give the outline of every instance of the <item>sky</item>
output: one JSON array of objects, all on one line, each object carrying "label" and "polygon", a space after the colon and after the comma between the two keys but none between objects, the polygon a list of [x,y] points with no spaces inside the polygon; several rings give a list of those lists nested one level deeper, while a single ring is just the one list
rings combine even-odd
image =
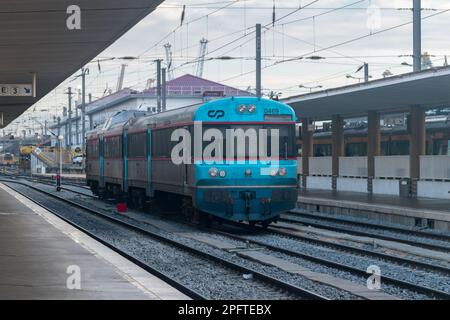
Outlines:
[{"label": "sky", "polygon": [[[148,79],[154,79],[156,72],[155,58],[165,59],[164,43],[172,45],[174,74],[176,78],[189,72],[193,75],[199,51],[199,43],[202,38],[208,39],[207,51],[203,77],[238,88],[255,90],[255,23],[263,24],[262,43],[262,84],[264,93],[277,92],[283,98],[312,91],[357,83],[364,74],[356,71],[364,62],[368,63],[372,79],[381,78],[384,71],[388,70],[394,75],[411,72],[412,56],[412,0],[201,0],[168,0],[103,52],[88,65],[90,73],[86,80],[88,93],[92,93],[94,99],[102,97],[107,89],[115,90],[121,64],[127,63],[124,86],[139,90],[144,89]],[[448,45],[450,38],[450,1],[434,0],[422,0],[422,51],[430,54],[434,66],[443,66],[446,54],[450,56]],[[39,114],[49,119],[61,113],[67,99],[64,93],[68,86],[79,88],[80,82],[70,77],[22,116],[17,123],[40,110],[50,110]],[[138,58],[129,62],[118,59],[101,62],[99,70],[97,60],[129,56]],[[184,4],[186,6],[183,25],[179,26]],[[275,4],[275,22],[273,25],[273,8]],[[233,59],[220,60],[220,56]]]}]

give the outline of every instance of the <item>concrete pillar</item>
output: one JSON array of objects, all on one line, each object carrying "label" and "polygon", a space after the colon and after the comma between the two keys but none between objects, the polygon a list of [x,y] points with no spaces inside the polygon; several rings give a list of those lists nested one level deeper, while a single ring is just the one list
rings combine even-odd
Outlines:
[{"label": "concrete pillar", "polygon": [[332,189],[336,191],[337,185],[337,179],[339,175],[339,157],[342,157],[344,154],[344,135],[343,124],[344,122],[341,116],[337,115],[333,115],[332,118]]},{"label": "concrete pillar", "polygon": [[431,133],[426,133],[426,155],[434,155],[436,151],[434,149],[434,143],[433,134]]},{"label": "concrete pillar", "polygon": [[375,157],[381,155],[381,145],[380,122],[380,116],[378,112],[374,111],[368,111],[368,121],[367,154],[368,178],[368,184],[367,191],[372,194],[373,190],[373,185],[372,183],[375,176]]},{"label": "concrete pillar", "polygon": [[307,187],[307,178],[309,175],[309,158],[313,156],[313,131],[309,131],[309,124],[310,120],[307,118],[303,118],[302,121],[302,187],[305,188]]},{"label": "concrete pillar", "polygon": [[410,168],[411,188],[411,192],[412,196],[417,196],[417,182],[420,178],[420,156],[426,154],[426,136],[425,117],[425,113],[424,109],[419,106],[412,106],[410,109],[410,113],[408,125],[409,125],[408,130],[410,134]]}]

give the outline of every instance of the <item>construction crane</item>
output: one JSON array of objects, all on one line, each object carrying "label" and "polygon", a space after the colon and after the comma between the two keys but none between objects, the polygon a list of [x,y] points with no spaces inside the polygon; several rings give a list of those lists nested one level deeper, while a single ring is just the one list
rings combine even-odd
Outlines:
[{"label": "construction crane", "polygon": [[167,76],[169,81],[174,79],[173,64],[172,65],[173,59],[173,57],[171,49],[171,45],[172,44],[168,43],[164,45],[166,56],[167,72]]},{"label": "construction crane", "polygon": [[124,78],[125,73],[125,69],[127,66],[127,64],[122,64],[121,67],[121,69],[117,84],[116,91],[117,92],[121,90],[122,90]]},{"label": "construction crane", "polygon": [[147,78],[146,87],[145,85],[145,90],[148,90],[152,88],[153,86],[153,84],[156,80],[152,78],[148,79]]},{"label": "construction crane", "polygon": [[198,58],[197,63],[195,69],[196,67],[195,73],[197,77],[202,77],[203,75],[204,65],[206,52],[208,41],[207,39],[203,38],[200,41],[200,45]]}]

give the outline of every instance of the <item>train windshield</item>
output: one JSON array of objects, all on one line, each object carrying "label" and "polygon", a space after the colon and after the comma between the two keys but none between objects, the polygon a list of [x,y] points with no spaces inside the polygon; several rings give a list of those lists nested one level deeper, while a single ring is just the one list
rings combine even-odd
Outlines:
[{"label": "train windshield", "polygon": [[[245,155],[246,159],[253,158],[254,155],[250,153],[252,143],[258,145],[258,151],[261,146],[266,146],[266,154],[268,157],[272,157],[272,152],[278,152],[279,160],[285,160],[297,157],[296,156],[295,131],[295,124],[264,124],[260,125],[230,124],[215,124],[213,125],[203,125],[203,133],[207,132],[208,129],[217,129],[221,131],[223,138],[223,155],[229,158],[226,151],[228,145],[230,145],[230,141],[227,141],[227,131],[229,128],[228,137],[233,133],[234,141],[234,156],[237,157],[238,153],[238,144],[244,142],[245,144]],[[264,128],[267,133],[267,139],[264,141],[259,141],[261,132]],[[273,150],[272,143],[273,139],[276,139],[276,135],[278,135],[278,150]],[[203,146],[204,150],[212,141],[204,141]],[[251,139],[256,137],[256,141]],[[211,140],[215,140],[214,136]],[[212,156],[215,156],[213,152]]]}]

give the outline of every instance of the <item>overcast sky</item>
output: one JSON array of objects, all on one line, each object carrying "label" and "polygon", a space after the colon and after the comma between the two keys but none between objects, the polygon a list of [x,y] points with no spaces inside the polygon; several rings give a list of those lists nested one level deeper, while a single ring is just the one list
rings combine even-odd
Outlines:
[{"label": "overcast sky", "polygon": [[[139,90],[143,89],[148,79],[155,78],[155,58],[165,58],[163,45],[169,42],[172,46],[175,77],[194,72],[195,60],[198,54],[200,38],[209,39],[206,59],[227,56],[237,58],[232,60],[210,60],[205,62],[204,78],[245,89],[255,87],[255,55],[254,24],[259,23],[268,27],[263,29],[263,88],[265,92],[275,91],[282,92],[282,97],[309,92],[298,85],[328,88],[351,84],[359,81],[347,78],[347,74],[361,78],[362,73],[355,73],[356,69],[365,62],[369,63],[371,77],[380,78],[386,69],[395,74],[410,72],[412,67],[402,66],[402,62],[412,63],[412,23],[384,32],[384,30],[412,21],[412,0],[265,0],[231,1],[209,0],[170,0],[162,3],[160,7],[144,19],[109,48],[100,54],[98,58],[128,56],[134,56],[140,59],[127,62],[124,86]],[[434,65],[443,66],[445,55],[450,55],[448,48],[450,37],[450,12],[443,11],[450,8],[450,1],[434,0],[422,0],[422,17],[433,16],[423,20],[423,51],[431,54]],[[96,62],[88,65],[91,71],[87,79],[88,90],[96,98],[101,97],[106,88],[115,89],[122,60],[101,62],[101,73]],[[61,112],[66,99],[65,92],[69,79],[37,104],[36,110],[45,109]],[[187,6],[183,26],[179,27],[183,4]],[[272,26],[272,8],[274,2],[277,22]],[[316,60],[306,59],[312,56],[319,56],[326,59]],[[80,84],[75,80],[69,84],[76,88]],[[306,8],[298,10],[300,5]]]}]

